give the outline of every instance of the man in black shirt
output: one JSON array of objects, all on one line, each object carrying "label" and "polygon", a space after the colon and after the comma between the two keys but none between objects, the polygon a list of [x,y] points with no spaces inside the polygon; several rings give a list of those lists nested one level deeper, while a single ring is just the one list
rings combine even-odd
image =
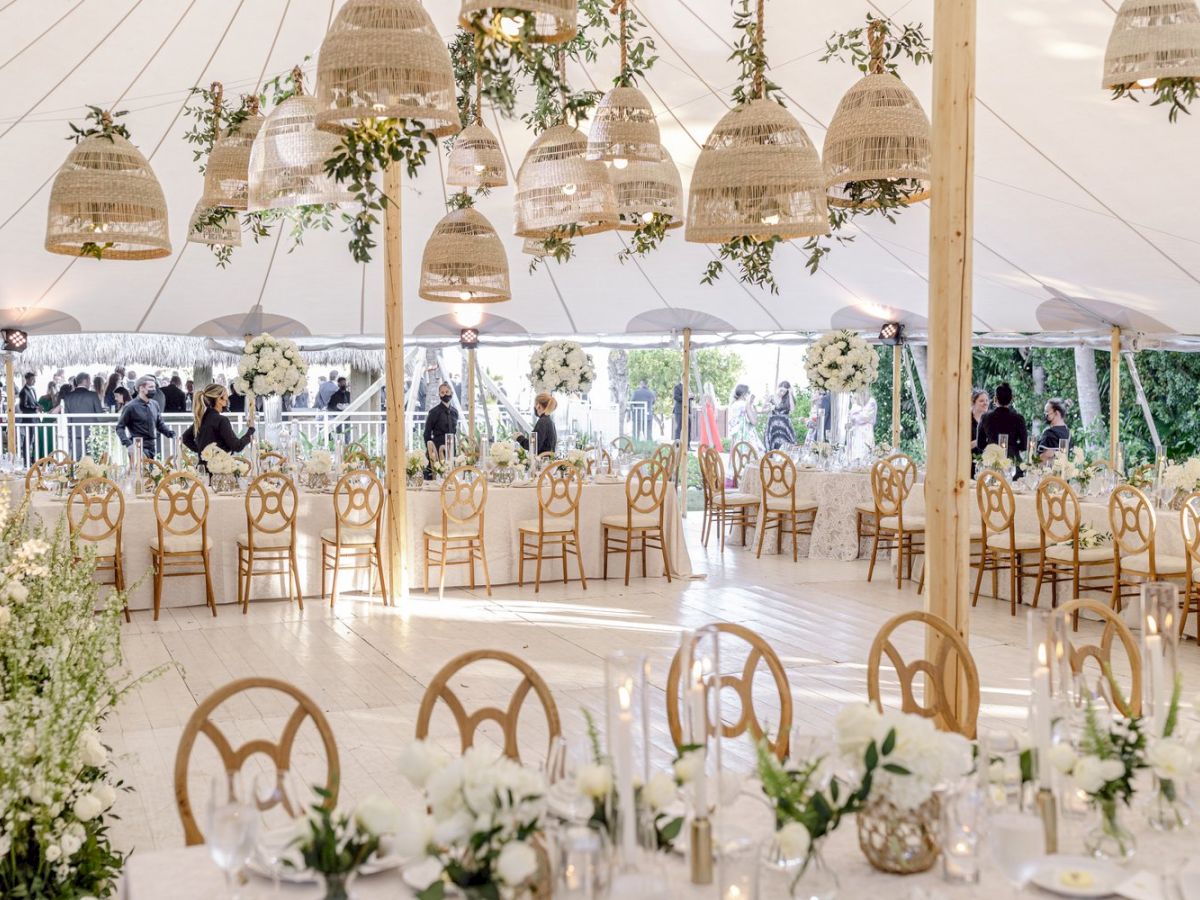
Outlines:
[{"label": "man in black shirt", "polygon": [[[673,440],[677,441],[681,439],[684,410],[682,380],[675,385],[673,392]],[[689,391],[687,410],[689,416],[692,410],[694,395]],[[694,434],[689,434],[689,441],[695,438]]]},{"label": "man in black shirt", "polygon": [[137,381],[137,394],[122,410],[117,422],[116,431],[121,443],[126,447],[132,446],[135,438],[141,438],[143,443],[143,456],[154,459],[157,455],[157,435],[161,434],[169,439],[175,436],[162,420],[161,411],[156,402],[150,398],[157,384],[153,376],[145,376]]},{"label": "man in black shirt", "polygon": [[648,387],[647,379],[642,379],[638,388],[633,391],[631,401],[644,408],[644,412],[634,418],[634,439],[640,441],[653,440],[653,419],[656,396],[655,392]]},{"label": "man in black shirt", "polygon": [[[339,376],[336,381],[337,390],[329,396],[327,410],[335,414],[341,413],[351,404],[351,395],[348,387],[347,380],[344,376]],[[344,422],[338,425],[336,431],[348,440],[350,430],[348,425]]]},{"label": "man in black shirt", "polygon": [[[19,393],[18,402],[19,422],[30,424],[37,422],[41,412],[35,388],[36,375],[32,372],[26,372],[24,376],[24,384]],[[31,443],[29,438],[32,434],[32,428],[26,427],[20,429],[21,441],[21,454],[26,465],[31,464]]]},{"label": "man in black shirt", "polygon": [[163,413],[185,413],[187,409],[187,395],[181,387],[182,381],[180,375],[172,375],[169,384],[163,387],[161,391],[165,398]]},{"label": "man in black shirt", "polygon": [[447,435],[457,435],[459,414],[452,404],[453,390],[450,384],[444,382],[438,387],[439,403],[426,414],[423,436],[426,448],[432,442],[435,449],[440,450],[445,444]]},{"label": "man in black shirt", "polygon": [[72,416],[68,425],[71,455],[77,460],[84,456],[89,429],[86,424],[98,421],[96,416],[104,412],[100,397],[89,388],[92,379],[85,373],[80,373],[73,379],[74,388],[62,401],[64,412]]},{"label": "man in black shirt", "polygon": [[1011,460],[1019,461],[1027,449],[1028,437],[1026,422],[1020,414],[1010,408],[1013,398],[1012,387],[1007,383],[1002,383],[996,388],[995,395],[996,407],[981,418],[978,426],[976,448],[981,454],[988,445],[1001,443],[1000,437],[1006,434],[1008,443],[1007,455]]}]

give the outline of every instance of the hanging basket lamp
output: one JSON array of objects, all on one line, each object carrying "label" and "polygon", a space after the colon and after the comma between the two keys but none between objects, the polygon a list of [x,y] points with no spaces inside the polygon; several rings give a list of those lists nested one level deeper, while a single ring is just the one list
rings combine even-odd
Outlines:
[{"label": "hanging basket lamp", "polygon": [[682,185],[678,169],[666,151],[658,162],[632,161],[623,169],[612,168],[609,174],[615,190],[620,231],[633,231],[652,221],[655,214],[670,218],[666,227],[672,229],[683,226]]},{"label": "hanging basket lamp", "polygon": [[1159,79],[1200,79],[1200,11],[1195,0],[1124,0],[1118,12],[1107,46],[1104,63],[1103,88],[1153,89]]},{"label": "hanging basket lamp", "polygon": [[614,170],[621,170],[634,161],[658,162],[663,156],[659,128],[649,101],[641,91],[633,87],[615,87],[603,96],[596,107],[588,141],[587,158],[609,162]]},{"label": "hanging basket lamp", "polygon": [[241,247],[242,239],[239,215],[234,211],[221,218],[220,222],[206,221],[199,229],[197,225],[200,219],[207,216],[214,210],[222,208],[208,205],[202,200],[198,201],[189,220],[187,241],[201,244],[234,247]]},{"label": "hanging basket lamp", "polygon": [[210,153],[205,173],[204,188],[201,203],[207,206],[227,207],[238,210],[246,210],[248,206],[250,157],[253,144],[266,119],[258,112],[258,97],[251,97],[248,102],[250,114],[238,124],[227,128]]},{"label": "hanging basket lamp", "polygon": [[538,258],[544,258],[547,254],[543,241],[536,238],[527,238],[523,240],[522,249],[522,253]]},{"label": "hanging basket lamp", "polygon": [[475,208],[468,207],[451,211],[437,223],[423,253],[418,295],[426,300],[457,303],[492,303],[510,300],[509,267],[503,243],[489,221]]},{"label": "hanging basket lamp", "polygon": [[605,165],[600,161],[586,159],[587,137],[577,129],[565,124],[560,124],[545,130],[534,142],[517,172],[514,208],[516,236],[544,239],[571,228],[576,236],[612,230],[617,224],[615,193]]},{"label": "hanging basket lamp", "polygon": [[101,258],[134,260],[155,259],[171,255],[167,206],[162,189],[147,160],[137,148],[119,134],[84,137],[71,151],[55,177],[50,194],[45,249],[52,253],[79,256],[87,246],[100,248]]},{"label": "hanging basket lamp", "polygon": [[340,142],[335,135],[317,129],[315,120],[320,107],[315,98],[302,94],[299,67],[292,71],[298,92],[278,105],[265,120],[252,146],[249,169],[249,207],[251,211],[294,207],[304,205],[349,203],[354,197],[325,173],[325,161],[336,152]]},{"label": "hanging basket lamp", "polygon": [[506,186],[508,182],[505,159],[497,137],[482,122],[482,70],[479,59],[475,57],[476,91],[474,113],[474,121],[462,129],[455,138],[447,165],[447,184],[467,188],[488,188]]},{"label": "hanging basket lamp", "polygon": [[460,10],[459,22],[465,29],[479,28],[504,40],[517,41],[528,31],[528,40],[537,43],[556,44],[571,40],[577,35],[578,0],[509,0],[499,3],[494,0],[463,0]]},{"label": "hanging basket lamp", "polygon": [[358,120],[395,118],[421,122],[430,136],[445,136],[459,130],[453,70],[447,46],[438,33],[420,0],[348,0],[338,13],[325,36],[318,60],[316,96],[319,107],[317,122],[320,129],[344,133]]}]

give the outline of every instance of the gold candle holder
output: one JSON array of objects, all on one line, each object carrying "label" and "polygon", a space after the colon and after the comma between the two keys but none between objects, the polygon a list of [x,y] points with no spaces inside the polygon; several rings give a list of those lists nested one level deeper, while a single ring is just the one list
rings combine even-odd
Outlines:
[{"label": "gold candle holder", "polygon": [[708,885],[713,883],[713,840],[711,823],[708,818],[693,818],[690,831],[690,865],[691,883],[699,885]]},{"label": "gold candle holder", "polygon": [[1043,824],[1045,852],[1047,856],[1058,853],[1057,806],[1055,796],[1050,788],[1039,788],[1036,795],[1036,807]]}]

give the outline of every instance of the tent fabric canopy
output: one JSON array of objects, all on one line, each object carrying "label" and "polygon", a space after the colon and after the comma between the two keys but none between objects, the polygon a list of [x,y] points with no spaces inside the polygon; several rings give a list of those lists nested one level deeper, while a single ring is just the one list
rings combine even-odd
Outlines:
[{"label": "tent fabric canopy", "polygon": [[[288,4],[174,0],[72,6],[16,0],[0,8],[0,325],[44,333],[90,332],[225,336],[250,314],[310,335],[371,337],[383,332],[383,250],[366,266],[353,262],[341,231],[310,233],[294,252],[287,237],[244,243],[227,269],[219,269],[206,248],[186,241],[187,219],[203,188],[180,111],[190,86],[222,80],[228,96],[252,90],[260,71],[270,77],[303,60],[310,84],[322,36],[342,0],[293,0]],[[1145,334],[1200,335],[1200,166],[1200,115],[1169,124],[1162,107],[1111,101],[1100,87],[1102,56],[1115,15],[1106,0],[1008,0],[979,6],[976,135],[974,328],[983,336],[1102,334],[1118,317]],[[507,321],[505,341],[555,335],[608,338],[617,345],[656,322],[715,319],[740,336],[780,339],[852,322],[865,330],[895,314],[913,333],[927,329],[928,205],[916,204],[894,226],[871,216],[809,276],[798,242],[776,249],[777,295],[741,284],[729,273],[709,287],[699,281],[716,248],[686,243],[677,230],[649,257],[616,264],[626,236],[612,232],[579,239],[576,259],[561,267],[549,260],[532,274],[512,229],[513,176],[533,138],[520,121],[502,121],[485,108],[485,123],[496,132],[509,161],[510,186],[495,190],[478,205],[506,242],[514,299],[494,310]],[[65,258],[42,251],[50,183],[68,151],[68,121],[82,121],[85,104],[112,104],[118,97],[135,144],[148,159],[168,198],[172,257],[133,262]],[[658,117],[663,142],[688,183],[702,142],[728,108],[737,73],[729,57],[731,11],[727,0],[662,0],[639,4],[662,57],[642,86]],[[776,0],[768,5],[770,74],[817,145],[841,97],[860,77],[850,64],[818,62],[827,35],[861,25],[867,11],[922,23],[932,35],[932,0]],[[444,153],[413,179],[403,179],[404,314],[410,333],[451,341],[450,306],[418,299],[419,260],[431,229],[444,213]],[[568,75],[576,86],[607,89],[618,62],[611,46],[586,70],[571,64]],[[930,111],[931,68],[903,66],[900,74]],[[444,38],[453,34],[458,0],[425,3]]]}]

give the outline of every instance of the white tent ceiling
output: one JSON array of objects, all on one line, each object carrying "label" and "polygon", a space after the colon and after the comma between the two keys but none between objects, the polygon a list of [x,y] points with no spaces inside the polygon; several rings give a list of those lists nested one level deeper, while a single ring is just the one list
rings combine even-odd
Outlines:
[{"label": "white tent ceiling", "polygon": [[[258,304],[268,321],[284,317],[314,335],[370,335],[382,332],[382,250],[366,269],[350,260],[343,233],[314,234],[292,253],[274,240],[236,250],[231,268],[219,270],[205,247],[185,243],[189,215],[202,187],[179,115],[188,87],[221,79],[233,95],[311,55],[310,73],[335,0],[0,0],[0,324],[47,323],[41,330],[221,334]],[[1119,311],[1132,323],[1161,322],[1172,332],[1200,335],[1200,114],[1169,126],[1163,109],[1110,100],[1099,87],[1101,61],[1117,0],[1008,0],[979,3],[975,281],[976,329],[982,333],[1098,330]],[[673,233],[660,253],[619,266],[620,236],[610,233],[580,240],[577,259],[529,275],[519,239],[507,236],[515,300],[493,310],[530,334],[613,334],[690,319],[727,322],[739,332],[811,331],[898,316],[923,329],[927,309],[928,211],[924,204],[907,211],[896,226],[872,220],[811,277],[797,246],[777,251],[778,295],[742,286],[729,275],[712,287],[699,284],[712,250]],[[74,260],[42,251],[49,182],[68,150],[68,121],[82,121],[85,104],[110,105],[119,99],[136,144],[150,157],[170,204],[173,257],[149,262]],[[736,72],[727,59],[731,17],[728,0],[642,0],[639,7],[653,27],[661,58],[647,85],[668,146],[688,183],[700,143],[725,109]],[[839,98],[858,76],[848,65],[818,62],[827,35],[859,24],[869,9],[932,26],[932,0],[774,0],[768,4],[768,47],[774,71],[798,116],[818,145]],[[441,167],[432,161],[416,181],[406,181],[403,200],[405,313],[409,333],[445,330],[446,305],[424,302],[415,295],[422,244],[444,209]],[[497,190],[479,206],[505,236],[511,232],[512,188]],[[608,86],[616,64],[609,54],[586,72],[574,65],[568,72],[576,86]],[[503,123],[502,138],[514,167],[532,140],[520,121]],[[444,36],[452,33],[459,0],[425,0]],[[931,69],[927,66],[901,73],[929,110]]]}]

